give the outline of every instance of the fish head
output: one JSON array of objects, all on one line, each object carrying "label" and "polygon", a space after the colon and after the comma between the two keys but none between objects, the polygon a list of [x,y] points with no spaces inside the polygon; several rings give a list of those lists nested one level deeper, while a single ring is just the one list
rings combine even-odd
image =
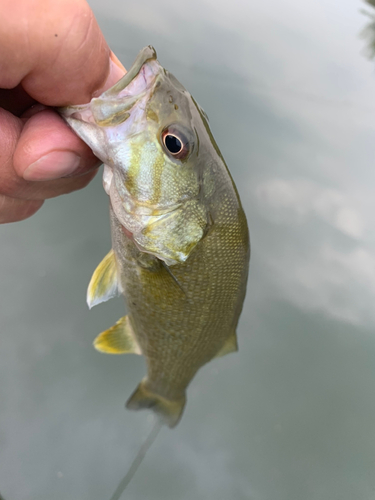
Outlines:
[{"label": "fish head", "polygon": [[128,73],[114,86],[86,105],[64,108],[60,111],[72,128],[92,149],[95,154],[105,165],[103,185],[110,198],[114,214],[128,236],[132,238],[140,250],[156,256],[169,265],[184,262],[205,234],[209,219],[207,204],[202,189],[205,177],[204,172],[208,159],[207,148],[202,148],[200,137],[206,133],[202,118],[202,112],[190,95],[174,76],[162,67],[156,58],[156,51],[151,47],[146,47],[140,53]]}]

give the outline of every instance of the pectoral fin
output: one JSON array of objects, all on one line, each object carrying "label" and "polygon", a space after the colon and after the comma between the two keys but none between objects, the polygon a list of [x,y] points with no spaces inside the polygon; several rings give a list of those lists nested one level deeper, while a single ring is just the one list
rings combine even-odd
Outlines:
[{"label": "pectoral fin", "polygon": [[138,354],[142,354],[138,343],[137,343],[128,315],[120,319],[115,325],[98,335],[94,342],[94,347],[101,352],[111,354],[125,354],[129,353]]},{"label": "pectoral fin", "polygon": [[104,302],[115,296],[119,293],[119,289],[116,264],[114,253],[112,249],[111,250],[100,263],[94,272],[90,281],[87,292],[87,303],[90,309],[94,306],[102,302]]},{"label": "pectoral fin", "polygon": [[224,344],[220,350],[218,352],[215,357],[215,358],[224,356],[225,355],[233,352],[238,351],[238,346],[236,333],[234,333],[229,337],[227,338]]}]

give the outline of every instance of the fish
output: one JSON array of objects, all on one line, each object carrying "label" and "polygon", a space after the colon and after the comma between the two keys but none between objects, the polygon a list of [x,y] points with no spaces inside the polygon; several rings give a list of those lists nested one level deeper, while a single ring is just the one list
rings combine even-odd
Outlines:
[{"label": "fish", "polygon": [[245,297],[250,255],[249,230],[237,189],[209,127],[207,115],[181,83],[158,62],[155,48],[149,46],[141,50],[131,68],[114,86],[86,104],[65,107],[59,110],[68,124],[104,164],[103,187],[109,198],[112,248],[95,270],[88,287],[87,301],[90,308],[119,294],[124,295],[128,314],[94,340],[95,349],[105,353],[120,354],[132,353],[145,356],[147,373],[125,405],[129,410],[152,409],[163,424],[172,428],[180,421],[186,402],[186,390],[198,370],[212,359],[238,350],[236,330]]}]

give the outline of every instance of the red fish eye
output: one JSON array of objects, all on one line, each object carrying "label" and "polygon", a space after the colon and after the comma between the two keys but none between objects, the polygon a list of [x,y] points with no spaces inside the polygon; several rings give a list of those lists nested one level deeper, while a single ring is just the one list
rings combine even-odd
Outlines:
[{"label": "red fish eye", "polygon": [[162,141],[165,148],[168,153],[172,156],[177,159],[183,160],[189,155],[192,145],[184,134],[174,126],[170,126],[162,132]]}]

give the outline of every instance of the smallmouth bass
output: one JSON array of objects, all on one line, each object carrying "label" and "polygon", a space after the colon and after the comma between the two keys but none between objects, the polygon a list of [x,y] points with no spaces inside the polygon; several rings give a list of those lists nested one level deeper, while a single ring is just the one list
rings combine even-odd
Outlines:
[{"label": "smallmouth bass", "polygon": [[210,130],[205,113],[175,77],[158,63],[155,50],[149,46],[142,50],[128,73],[111,88],[87,104],[62,108],[60,112],[71,127],[91,148],[96,156],[104,163],[103,186],[110,199],[112,249],[95,270],[89,285],[87,298],[89,308],[122,292],[125,297],[129,314],[96,338],[94,346],[102,352],[143,354],[147,363],[147,374],[127,402],[127,408],[134,409],[150,408],[170,427],[175,426],[181,417],[186,401],[186,389],[199,368],[214,358],[237,350],[236,329],[245,296],[250,253],[248,228],[237,190]]}]

